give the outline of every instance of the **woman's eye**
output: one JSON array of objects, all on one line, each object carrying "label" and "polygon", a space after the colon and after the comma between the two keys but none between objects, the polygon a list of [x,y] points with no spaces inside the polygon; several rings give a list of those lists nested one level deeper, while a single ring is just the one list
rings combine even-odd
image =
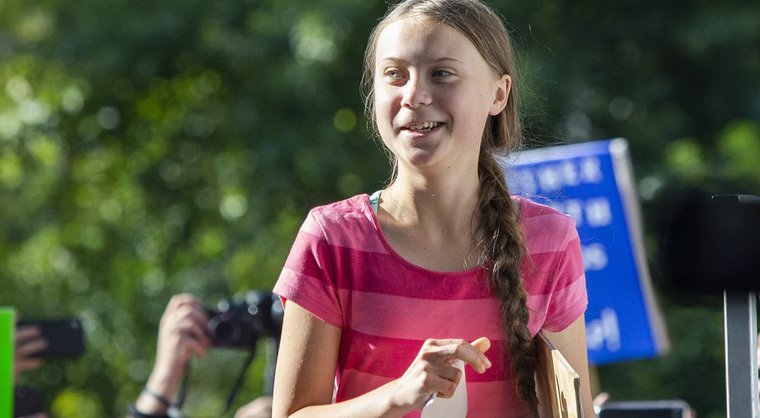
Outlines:
[{"label": "woman's eye", "polygon": [[389,80],[392,81],[397,81],[402,79],[403,75],[400,70],[394,69],[389,69],[384,72],[384,77]]},{"label": "woman's eye", "polygon": [[444,69],[437,69],[432,72],[433,77],[441,78],[446,77],[451,75],[453,74],[449,71]]}]

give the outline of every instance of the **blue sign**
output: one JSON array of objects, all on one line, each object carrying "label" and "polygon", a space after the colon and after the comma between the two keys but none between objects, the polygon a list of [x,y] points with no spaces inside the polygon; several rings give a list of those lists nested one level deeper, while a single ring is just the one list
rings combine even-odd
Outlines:
[{"label": "blue sign", "polygon": [[654,357],[666,350],[668,344],[661,315],[654,301],[649,274],[643,249],[642,229],[634,180],[626,140],[615,139],[524,151],[512,154],[504,165],[511,193],[551,206],[575,219],[581,242],[589,302],[585,317],[589,360],[593,365],[632,359]]}]

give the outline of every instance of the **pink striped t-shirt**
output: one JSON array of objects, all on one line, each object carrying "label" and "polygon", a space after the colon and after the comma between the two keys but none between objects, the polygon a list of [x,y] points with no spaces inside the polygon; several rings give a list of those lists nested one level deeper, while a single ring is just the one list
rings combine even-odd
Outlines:
[{"label": "pink striped t-shirt", "polygon": [[[485,335],[493,344],[486,354],[494,365],[482,375],[466,366],[468,417],[487,418],[528,416],[528,411],[516,392],[508,355],[499,355],[505,347],[507,337],[502,329],[498,302],[486,283],[487,271],[481,266],[458,272],[435,272],[412,264],[396,253],[386,240],[370,204],[368,195],[364,194],[311,210],[300,230],[273,292],[285,299],[294,301],[320,319],[342,329],[336,372],[336,402],[354,398],[401,376],[414,359],[426,338],[460,338],[470,341]],[[525,234],[529,256],[521,266],[530,314],[529,328],[533,336],[543,329],[556,332],[565,329],[585,312],[587,300],[579,239],[572,219],[551,208],[523,199],[516,198],[520,206],[520,224]],[[419,417],[419,410],[406,417]]]}]

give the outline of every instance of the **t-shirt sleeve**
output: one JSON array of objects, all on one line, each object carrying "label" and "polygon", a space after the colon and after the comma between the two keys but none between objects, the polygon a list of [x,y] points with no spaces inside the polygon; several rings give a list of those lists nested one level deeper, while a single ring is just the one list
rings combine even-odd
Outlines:
[{"label": "t-shirt sleeve", "polygon": [[558,256],[555,273],[555,281],[549,302],[546,319],[543,328],[553,332],[562,331],[574,322],[585,312],[588,302],[587,298],[586,285],[580,242],[574,223],[570,222],[565,233],[565,248]]},{"label": "t-shirt sleeve", "polygon": [[313,210],[308,216],[301,227],[273,291],[281,297],[287,309],[287,300],[291,300],[325,322],[339,327],[343,326],[343,316],[339,301],[331,253],[331,249],[317,215]]}]

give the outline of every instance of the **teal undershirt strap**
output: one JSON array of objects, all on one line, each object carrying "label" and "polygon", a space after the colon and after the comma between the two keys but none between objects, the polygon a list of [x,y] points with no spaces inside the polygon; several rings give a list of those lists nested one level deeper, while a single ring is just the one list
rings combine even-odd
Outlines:
[{"label": "teal undershirt strap", "polygon": [[371,195],[369,199],[372,208],[374,213],[376,214],[378,213],[380,197],[381,197],[382,190],[378,190]]}]

